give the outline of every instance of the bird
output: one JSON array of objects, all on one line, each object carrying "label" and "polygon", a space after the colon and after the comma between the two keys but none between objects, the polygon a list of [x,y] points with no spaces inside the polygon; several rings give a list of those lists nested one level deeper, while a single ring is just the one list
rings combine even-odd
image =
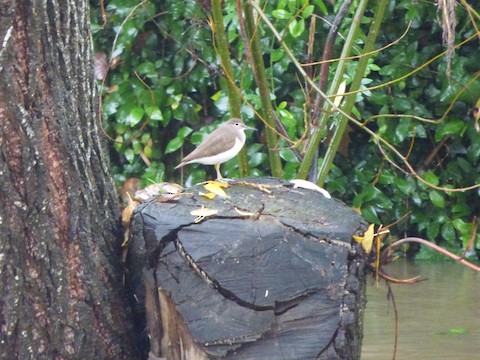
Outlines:
[{"label": "bird", "polygon": [[214,165],[217,175],[217,180],[223,180],[220,170],[220,165],[228,161],[236,156],[244,146],[246,138],[245,134],[245,130],[256,130],[255,128],[247,126],[240,118],[232,118],[222,124],[205,138],[196,149],[182,159],[182,161],[174,168],[177,169],[191,163],[199,163],[205,165]]}]

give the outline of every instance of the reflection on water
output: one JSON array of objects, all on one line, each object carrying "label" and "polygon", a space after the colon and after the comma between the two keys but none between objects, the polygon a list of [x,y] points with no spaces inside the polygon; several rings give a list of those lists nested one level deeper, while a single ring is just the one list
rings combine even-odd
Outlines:
[{"label": "reflection on water", "polygon": [[[432,263],[423,261],[410,262],[400,259],[388,266],[388,273],[401,279],[420,274],[429,279],[413,285],[392,285],[399,319],[398,346],[396,360],[421,359],[419,360],[447,360],[480,359],[480,274],[474,271],[450,261]],[[383,281],[377,286],[369,282],[367,289],[367,303],[364,321],[364,335],[362,353],[362,360],[384,360],[393,358],[394,336],[394,311],[391,303],[387,298],[387,289]]]}]

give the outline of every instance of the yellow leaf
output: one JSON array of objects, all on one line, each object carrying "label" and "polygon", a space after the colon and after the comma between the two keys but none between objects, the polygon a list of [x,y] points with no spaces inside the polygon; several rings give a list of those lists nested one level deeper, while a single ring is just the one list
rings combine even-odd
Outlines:
[{"label": "yellow leaf", "polygon": [[353,207],[352,209],[359,214],[361,214],[361,208],[359,207]]},{"label": "yellow leaf", "polygon": [[337,94],[340,94],[336,96],[335,97],[333,101],[333,102],[336,107],[339,107],[340,104],[343,99],[344,96],[341,94],[344,94],[346,87],[346,81],[343,81],[339,86]]},{"label": "yellow leaf", "polygon": [[213,180],[215,181],[208,181],[208,183],[215,184],[215,185],[220,187],[223,188],[228,188],[229,186],[230,185],[226,182],[220,181]]},{"label": "yellow leaf", "polygon": [[367,230],[363,235],[364,236],[357,236],[355,235],[353,236],[354,240],[363,245],[362,246],[362,247],[368,255],[371,251],[374,237],[374,224],[371,224]]},{"label": "yellow leaf", "polygon": [[216,194],[215,194],[211,192],[206,193],[200,192],[199,191],[199,195],[206,198],[210,200],[214,198],[215,198]]},{"label": "yellow leaf", "polygon": [[209,182],[203,186],[208,191],[223,198],[230,198],[225,192],[222,188],[228,187],[228,185],[226,186],[222,183],[215,181],[211,181],[213,182]]}]

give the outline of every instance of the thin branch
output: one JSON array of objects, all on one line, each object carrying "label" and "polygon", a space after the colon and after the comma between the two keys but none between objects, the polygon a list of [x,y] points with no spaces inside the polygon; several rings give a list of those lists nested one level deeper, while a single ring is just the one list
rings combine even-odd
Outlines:
[{"label": "thin branch", "polygon": [[382,264],[389,263],[395,250],[403,244],[413,242],[418,243],[422,245],[427,246],[448,257],[456,261],[461,264],[466,266],[475,271],[480,272],[480,267],[445,249],[427,240],[421,238],[415,237],[408,237],[397,241],[393,243],[383,250],[381,254]]},{"label": "thin branch", "polygon": [[363,57],[372,55],[380,52],[396,44],[402,40],[407,34],[411,26],[412,22],[412,19],[408,24],[406,29],[402,35],[397,39],[390,43],[380,48],[364,53],[357,55],[347,57],[337,58],[327,60],[323,60],[318,62],[313,62],[302,64],[302,66],[306,67],[310,67],[310,66],[322,64],[326,62],[337,62],[342,60],[344,60],[342,61],[359,59]]},{"label": "thin branch", "polygon": [[462,254],[462,258],[466,258],[465,257],[469,252],[474,251],[474,245],[477,234],[477,228],[478,224],[477,221],[477,217],[475,214],[473,217],[472,223],[472,227],[469,238],[468,243],[466,244],[464,253]]}]

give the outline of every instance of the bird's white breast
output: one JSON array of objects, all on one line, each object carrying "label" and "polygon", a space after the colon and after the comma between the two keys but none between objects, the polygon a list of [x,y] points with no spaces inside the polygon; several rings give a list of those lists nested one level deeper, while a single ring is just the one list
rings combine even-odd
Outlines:
[{"label": "bird's white breast", "polygon": [[199,163],[205,165],[210,165],[221,164],[231,159],[237,155],[245,144],[245,135],[242,131],[241,137],[236,137],[234,146],[229,150],[220,154],[214,155],[213,156],[196,159],[192,162]]}]

